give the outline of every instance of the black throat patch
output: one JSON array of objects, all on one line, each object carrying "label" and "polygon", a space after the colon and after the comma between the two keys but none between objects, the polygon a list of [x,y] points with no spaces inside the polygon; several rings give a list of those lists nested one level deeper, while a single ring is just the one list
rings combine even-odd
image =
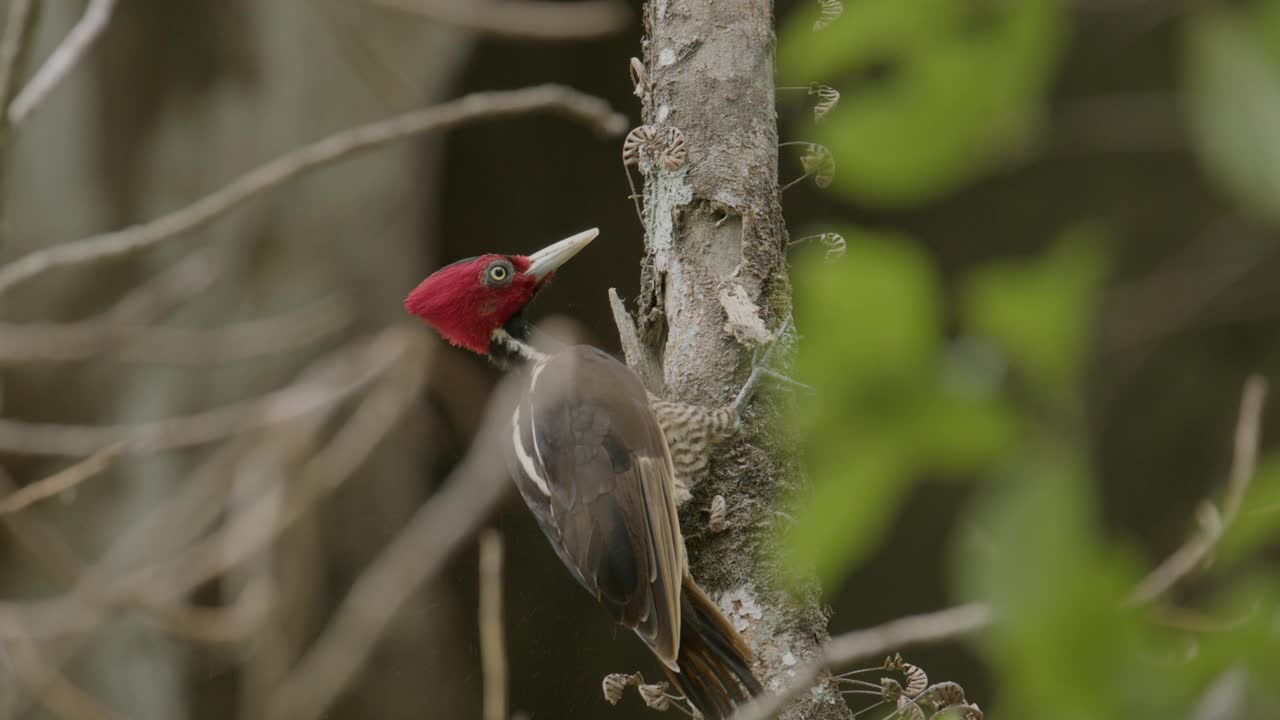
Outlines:
[{"label": "black throat patch", "polygon": [[[489,349],[489,357],[495,364],[504,369],[513,369],[523,366],[528,360],[518,349],[507,343],[491,338]],[[532,328],[521,312],[517,312],[504,324],[502,329],[512,338],[521,343],[528,343]]]}]

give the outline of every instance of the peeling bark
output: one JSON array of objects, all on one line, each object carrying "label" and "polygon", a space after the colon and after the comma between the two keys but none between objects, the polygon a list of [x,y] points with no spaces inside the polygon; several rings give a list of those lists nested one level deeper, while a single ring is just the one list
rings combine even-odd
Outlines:
[{"label": "peeling bark", "polygon": [[[647,167],[645,189],[646,259],[643,271],[638,333],[661,360],[663,384],[668,398],[709,405],[726,403],[735,395],[750,369],[751,346],[767,340],[791,312],[785,259],[786,231],[779,204],[773,66],[773,6],[771,0],[651,0],[646,5],[645,66],[653,88],[643,97],[645,122],[662,129],[678,127],[686,142],[688,161],[675,169],[658,162]],[[782,437],[765,437],[760,422],[748,421],[748,430],[718,454],[682,519],[694,576],[719,602],[755,649],[764,685],[776,688],[785,682],[789,668],[818,652],[827,635],[827,621],[815,584],[790,594],[781,591],[781,569],[771,541],[788,493],[804,481]],[[819,720],[849,719],[852,714],[829,681],[799,701],[780,717]],[[707,510],[715,495],[723,495],[733,509],[733,521],[723,533],[706,532]],[[769,409],[757,400],[750,415],[758,421]]]}]

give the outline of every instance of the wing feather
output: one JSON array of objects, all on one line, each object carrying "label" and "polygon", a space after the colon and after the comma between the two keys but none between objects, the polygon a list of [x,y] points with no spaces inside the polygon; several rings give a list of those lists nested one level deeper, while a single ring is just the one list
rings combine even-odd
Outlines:
[{"label": "wing feather", "polygon": [[618,621],[634,629],[664,663],[674,668],[680,642],[680,593],[686,563],[674,500],[674,473],[669,450],[640,379],[625,365],[595,348],[578,346],[552,356],[537,368],[514,439],[528,449],[513,466],[523,495],[555,549],[578,581],[604,604]]}]

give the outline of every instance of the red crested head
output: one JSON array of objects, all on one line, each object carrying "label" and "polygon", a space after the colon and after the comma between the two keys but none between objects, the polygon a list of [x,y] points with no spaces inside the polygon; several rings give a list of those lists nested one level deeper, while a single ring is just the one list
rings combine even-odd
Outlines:
[{"label": "red crested head", "polygon": [[492,335],[528,304],[559,267],[598,235],[598,230],[592,229],[561,241],[528,256],[488,254],[456,262],[437,271],[420,283],[405,299],[405,308],[431,325],[449,342],[482,355],[488,355]]}]

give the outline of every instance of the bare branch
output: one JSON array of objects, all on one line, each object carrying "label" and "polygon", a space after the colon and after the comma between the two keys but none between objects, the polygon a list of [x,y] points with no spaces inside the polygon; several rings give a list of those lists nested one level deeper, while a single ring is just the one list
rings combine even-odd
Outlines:
[{"label": "bare branch", "polygon": [[8,638],[0,642],[0,650],[17,677],[30,688],[40,703],[55,716],[69,720],[112,720],[118,716],[68,679],[56,668],[46,662],[31,639],[15,632],[13,628],[3,628]]},{"label": "bare branch", "polygon": [[444,486],[422,507],[398,535],[363,572],[335,614],[330,625],[268,702],[266,717],[272,720],[299,720],[320,718],[353,680],[380,637],[416,588],[438,572],[448,558],[479,529],[485,517],[502,500],[510,486],[504,467],[504,453],[495,451],[502,439],[508,435],[513,384],[508,379],[495,394],[482,429],[462,462],[450,475]]},{"label": "bare branch", "polygon": [[[3,27],[0,31],[0,106],[8,103],[9,98],[13,95],[22,58],[28,46],[36,14],[35,4],[33,0],[11,0],[8,4],[8,10]],[[0,116],[0,143],[3,143],[3,130],[7,122]]]},{"label": "bare branch", "polygon": [[298,471],[299,480],[290,490],[288,501],[282,507],[268,494],[235,515],[226,528],[173,558],[135,573],[130,584],[159,582],[169,594],[179,594],[192,590],[245,561],[299,519],[315,503],[335,490],[362,464],[394,426],[407,406],[415,399],[423,377],[421,355],[404,358],[402,375],[388,377],[377,390],[369,394],[336,435]]},{"label": "bare branch", "polygon": [[1255,474],[1259,444],[1262,413],[1268,388],[1267,380],[1259,375],[1251,375],[1244,385],[1233,445],[1233,456],[1227,493],[1222,510],[1223,526],[1229,526],[1237,516],[1249,486]]},{"label": "bare branch", "polygon": [[796,668],[788,684],[781,692],[763,696],[734,714],[730,720],[768,720],[784,708],[788,702],[815,684],[823,671],[870,657],[886,654],[911,645],[941,642],[976,632],[988,626],[992,620],[992,612],[988,606],[981,604],[968,604],[930,613],[900,618],[875,627],[851,632],[831,639],[824,647],[818,658]]},{"label": "bare branch", "polygon": [[1235,519],[1255,473],[1262,412],[1268,385],[1265,379],[1258,375],[1251,375],[1244,386],[1234,438],[1234,449],[1226,496],[1221,511],[1207,498],[1200,506],[1198,528],[1178,549],[1147,575],[1134,589],[1129,598],[1129,604],[1144,604],[1157,598],[1200,567],[1222,535]]},{"label": "bare branch", "polygon": [[[231,605],[219,608],[192,606],[179,602],[147,606],[145,598],[140,599],[139,609],[147,611],[149,618],[169,632],[192,641],[210,644],[224,644],[241,640],[252,632],[263,620],[270,602],[270,584],[260,578],[245,587]],[[73,549],[51,529],[37,519],[19,514],[7,514],[1,518],[14,536],[41,564],[42,569],[53,575],[52,579],[66,586],[74,586],[78,579],[86,577],[84,565]],[[0,490],[16,492],[13,482],[0,469]],[[59,475],[91,462],[97,457],[87,460]],[[21,640],[16,634],[0,632],[4,635]],[[10,617],[0,614],[0,624]],[[5,501],[14,498],[12,493]]]},{"label": "bare branch", "polygon": [[[247,607],[212,609],[207,613],[179,606],[178,601],[198,586],[245,562],[300,518],[310,506],[334,490],[361,465],[416,397],[426,364],[421,352],[407,352],[375,392],[371,392],[332,439],[297,472],[300,480],[291,486],[288,502],[282,505],[270,492],[231,517],[224,529],[195,541],[222,513],[229,463],[244,454],[245,447],[233,441],[220,448],[184,486],[181,495],[146,518],[113,545],[105,558],[83,573],[69,594],[36,603],[0,602],[0,637],[8,626],[21,627],[24,635],[43,637],[85,632],[101,624],[110,610],[128,607],[149,611],[162,627],[181,635],[209,638],[233,635],[257,616],[258,598],[241,596]],[[271,433],[282,442],[296,436],[292,450],[294,457],[310,452],[311,439],[320,424],[314,417],[292,422],[293,433]],[[215,613],[224,614],[220,627],[196,627]],[[150,560],[158,551],[166,557],[136,569],[137,560]],[[132,555],[136,570],[122,567]],[[422,350],[420,342],[409,346],[411,350]]]},{"label": "bare branch", "polygon": [[62,81],[83,57],[108,25],[117,0],[91,0],[84,14],[19,94],[13,99],[8,108],[9,122],[16,126]]},{"label": "bare branch", "polygon": [[420,91],[416,81],[409,78],[411,69],[389,61],[384,55],[379,37],[357,22],[358,18],[368,15],[368,8],[362,4],[344,0],[319,0],[312,5],[323,17],[326,27],[347,64],[377,98],[380,107],[392,112],[417,104]]},{"label": "bare branch", "polygon": [[211,329],[156,327],[124,325],[96,320],[77,323],[0,323],[0,364],[68,362],[89,359],[195,366],[223,365],[251,358],[283,352],[308,345],[344,328],[353,317],[350,308],[336,298],[330,297],[278,315]]},{"label": "bare branch", "polygon": [[0,208],[3,202],[2,195],[4,159],[10,129],[7,115],[3,110],[16,90],[19,76],[30,48],[30,41],[36,22],[39,6],[34,0],[10,0],[0,33]]},{"label": "bare branch", "polygon": [[494,530],[489,530],[480,536],[479,551],[479,627],[484,693],[484,720],[508,720],[507,659],[505,647],[502,596],[502,568],[503,550],[501,534]]},{"label": "bare branch", "polygon": [[560,85],[544,85],[516,90],[473,93],[453,101],[349,129],[279,157],[243,175],[222,188],[181,209],[150,222],[32,252],[0,269],[0,293],[51,269],[101,261],[131,253],[197,229],[255,197],[301,175],[350,156],[422,134],[453,128],[477,120],[499,118],[539,111],[560,114],[605,134],[620,134],[626,130],[627,120],[601,99]]},{"label": "bare branch", "polygon": [[150,452],[198,445],[263,427],[280,424],[324,409],[348,396],[381,374],[407,352],[412,340],[408,330],[392,329],[363,344],[337,353],[289,386],[267,394],[203,412],[130,425],[73,425],[30,423],[0,418],[0,450],[28,455],[82,456],[91,454],[106,446],[127,441],[127,452]]},{"label": "bare branch", "polygon": [[[159,503],[113,541],[100,558],[81,577],[77,585],[77,592],[83,595],[93,595],[92,587],[101,587],[132,567],[157,560],[191,544],[210,529],[225,512],[231,482],[237,465],[257,442],[263,442],[260,438],[238,437],[220,445],[201,460],[176,489],[174,495]],[[322,413],[291,424],[280,432],[286,433],[309,434],[325,419]]]},{"label": "bare branch", "polygon": [[[75,551],[59,536],[42,523],[36,515],[26,513],[0,515],[0,521],[14,539],[16,544],[35,560],[37,570],[50,582],[68,587],[74,584],[84,568]],[[4,468],[0,467],[0,491],[11,495],[20,489]]]},{"label": "bare branch", "polygon": [[506,38],[542,41],[569,41],[584,40],[611,35],[623,31],[630,23],[631,15],[625,4],[616,0],[587,0],[583,2],[528,2],[508,0],[374,0],[379,6],[449,24],[462,29],[482,34]]},{"label": "bare branch", "polygon": [[273,596],[271,582],[266,578],[259,576],[252,579],[241,589],[233,602],[222,607],[207,607],[183,604],[162,605],[148,609],[150,617],[168,632],[193,642],[211,645],[225,645],[243,641],[259,630],[269,614]]},{"label": "bare branch", "polygon": [[202,293],[214,284],[226,268],[221,255],[212,247],[203,247],[193,252],[133,287],[130,291],[107,310],[94,317],[97,321],[119,325],[143,325],[153,322],[176,305]]},{"label": "bare branch", "polygon": [[[221,513],[222,496],[228,482],[228,464],[245,452],[233,442],[223,446],[188,480],[180,496],[159,509],[113,545],[105,559],[86,571],[70,594],[42,603],[0,603],[0,619],[18,616],[29,634],[37,636],[56,635],[85,631],[99,624],[107,610],[127,606],[158,610],[159,625],[186,637],[196,634],[183,627],[182,608],[175,606],[175,601],[202,584],[245,562],[303,515],[310,506],[335,489],[362,464],[416,396],[425,365],[421,352],[410,352],[399,360],[400,375],[390,375],[377,390],[369,394],[334,437],[300,469],[288,502],[282,507],[271,492],[234,515],[223,530],[192,544]],[[139,552],[138,543],[149,542],[169,551],[166,557],[139,569],[123,570],[124,559]],[[319,425],[318,419],[306,418],[295,432],[294,456],[309,452],[310,439]],[[184,617],[192,618],[198,611],[188,610]],[[216,636],[220,631],[212,628],[205,633]],[[234,616],[229,607],[219,611]],[[238,617],[252,614],[242,609]],[[231,626],[244,624],[230,619]],[[421,343],[409,347],[420,351]]]},{"label": "bare branch", "polygon": [[[239,437],[220,446],[198,465],[177,490],[176,496],[156,505],[118,537],[94,564],[86,568],[72,549],[32,514],[24,513],[0,517],[19,541],[39,560],[55,560],[59,583],[73,586],[69,595],[36,604],[0,603],[0,635],[8,629],[20,629],[22,637],[58,636],[59,643],[47,646],[46,662],[55,669],[70,663],[89,639],[86,634],[105,623],[109,609],[136,603],[135,589],[111,585],[127,567],[188,544],[207,530],[223,513],[231,467],[251,443]],[[183,612],[176,604],[146,608],[152,612],[145,617],[164,627],[172,620],[169,611]],[[309,418],[289,425],[310,432],[319,426],[317,418]],[[18,697],[9,708],[20,717],[31,697]]]},{"label": "bare branch", "polygon": [[124,449],[124,443],[117,443],[103,449],[87,458],[37,482],[27,485],[12,493],[0,498],[0,516],[20,511],[42,500],[64,492],[95,476],[105,470]]}]

